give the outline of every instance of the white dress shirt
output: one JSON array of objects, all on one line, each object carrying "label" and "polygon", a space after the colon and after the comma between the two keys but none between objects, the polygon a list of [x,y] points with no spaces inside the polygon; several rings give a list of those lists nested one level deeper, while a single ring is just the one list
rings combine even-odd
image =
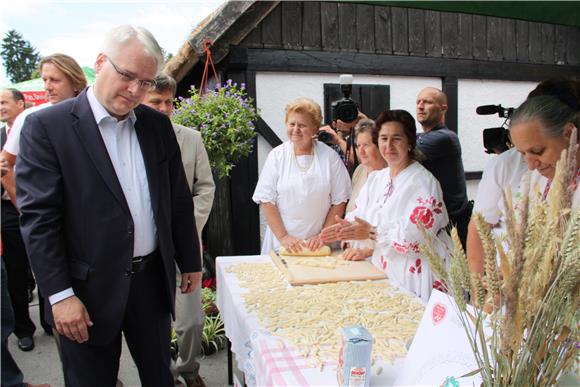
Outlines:
[{"label": "white dress shirt", "polygon": [[[128,205],[134,224],[134,244],[133,257],[145,256],[153,252],[157,246],[157,231],[151,201],[146,170],[139,142],[134,127],[137,118],[132,110],[126,118],[120,121],[110,115],[95,97],[93,88],[91,86],[87,91],[87,97],[96,122]],[[48,297],[51,305],[57,302],[74,295],[72,287]]]}]

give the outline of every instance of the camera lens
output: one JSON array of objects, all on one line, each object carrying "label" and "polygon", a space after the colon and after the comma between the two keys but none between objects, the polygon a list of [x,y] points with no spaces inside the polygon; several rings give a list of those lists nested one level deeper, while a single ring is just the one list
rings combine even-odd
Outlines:
[{"label": "camera lens", "polygon": [[337,107],[337,118],[344,122],[351,122],[355,120],[358,116],[358,109],[356,103],[348,101],[345,101]]},{"label": "camera lens", "polygon": [[328,133],[324,131],[319,131],[318,134],[318,141],[320,141],[328,144],[331,140],[331,135]]}]

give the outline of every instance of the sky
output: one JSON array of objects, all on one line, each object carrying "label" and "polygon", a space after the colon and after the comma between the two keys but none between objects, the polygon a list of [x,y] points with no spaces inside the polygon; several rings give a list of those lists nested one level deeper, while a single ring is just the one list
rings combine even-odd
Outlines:
[{"label": "sky", "polygon": [[[224,2],[224,0],[154,1],[86,1],[16,0],[5,2],[0,13],[0,35],[3,39],[9,30],[14,29],[33,45],[41,55],[48,55],[58,52],[69,55],[76,59],[81,66],[93,66],[105,32],[118,25],[126,23],[147,28],[151,31],[165,51],[175,54],[183,44],[196,25]],[[10,84],[3,63],[0,73],[0,87]]]}]

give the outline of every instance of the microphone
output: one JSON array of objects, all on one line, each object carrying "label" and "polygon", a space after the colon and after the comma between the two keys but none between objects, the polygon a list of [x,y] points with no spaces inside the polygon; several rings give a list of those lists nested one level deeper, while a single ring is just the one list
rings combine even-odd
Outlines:
[{"label": "microphone", "polygon": [[504,109],[501,105],[485,105],[481,106],[476,107],[476,113],[479,115],[490,115],[499,113],[503,113]]}]

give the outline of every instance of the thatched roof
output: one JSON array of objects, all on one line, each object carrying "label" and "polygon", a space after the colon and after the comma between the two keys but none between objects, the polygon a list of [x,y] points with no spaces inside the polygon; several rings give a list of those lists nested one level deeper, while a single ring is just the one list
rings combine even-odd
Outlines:
[{"label": "thatched roof", "polygon": [[216,65],[228,54],[230,45],[237,45],[278,5],[279,1],[228,1],[203,20],[192,32],[177,54],[171,58],[165,66],[164,71],[180,82],[193,67],[204,55],[205,42],[212,42],[211,51]]}]

